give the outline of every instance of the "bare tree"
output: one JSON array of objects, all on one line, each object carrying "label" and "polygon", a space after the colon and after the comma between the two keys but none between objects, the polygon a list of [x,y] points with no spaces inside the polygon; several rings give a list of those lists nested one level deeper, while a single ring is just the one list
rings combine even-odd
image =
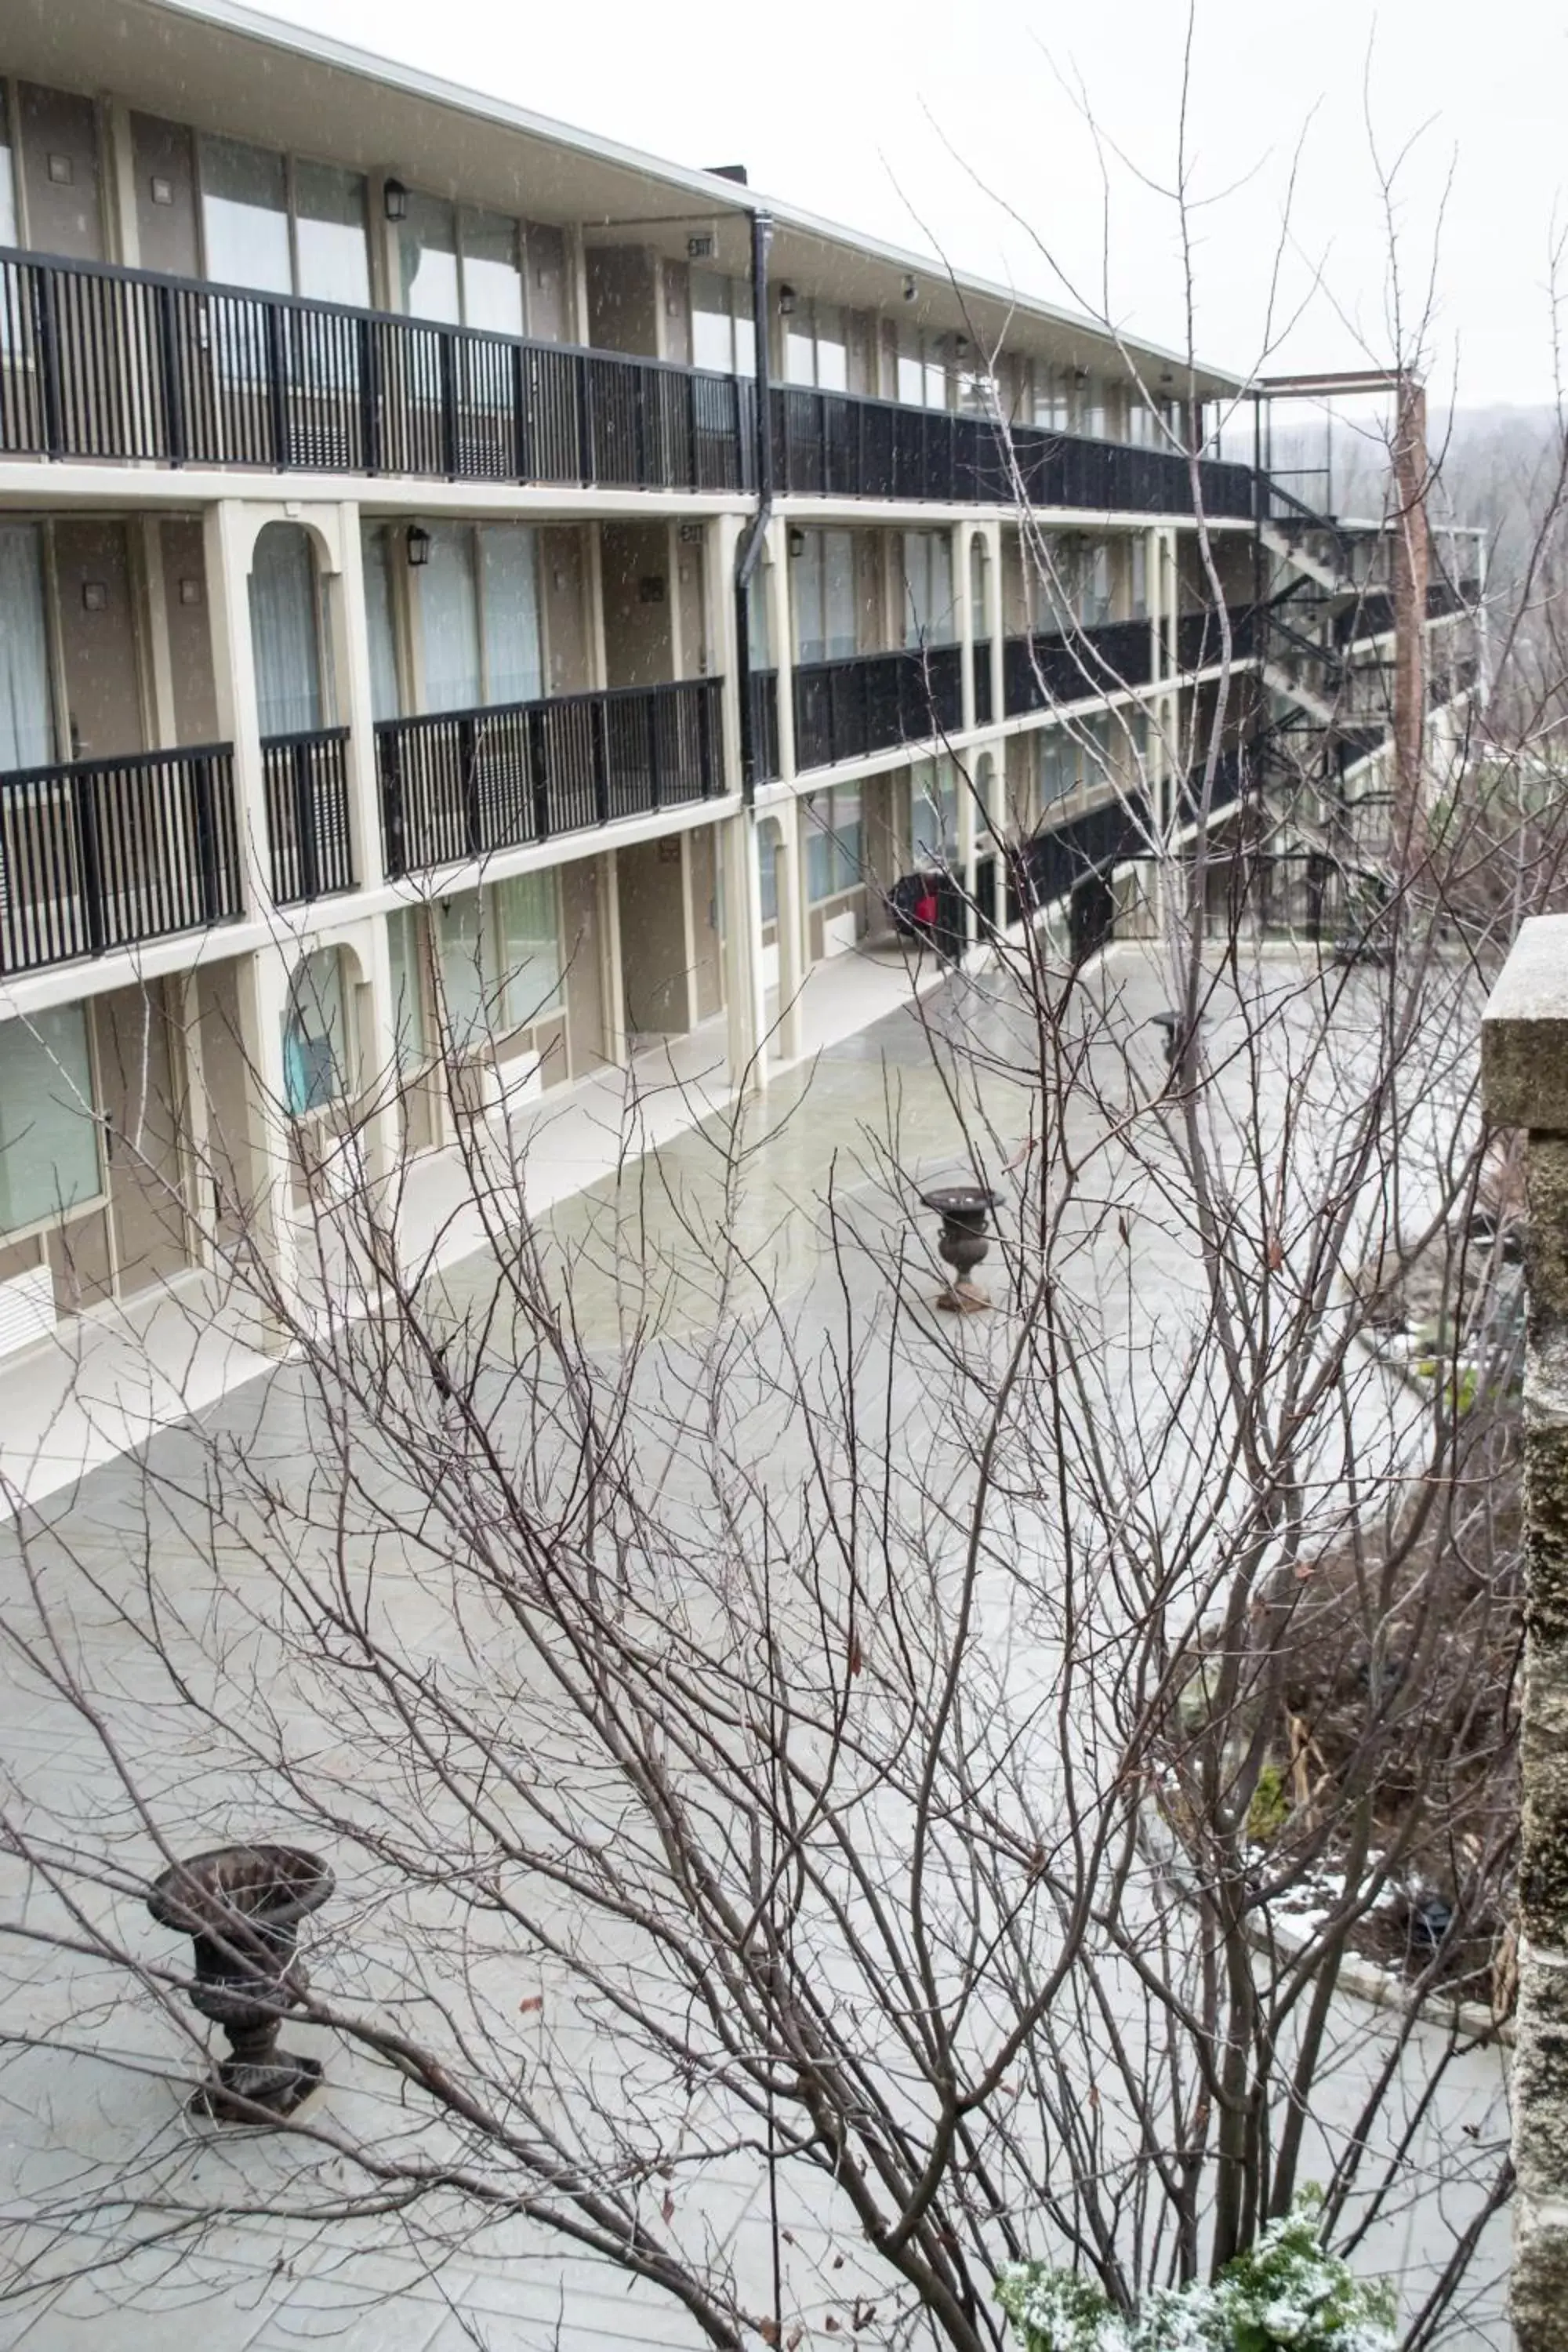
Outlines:
[{"label": "bare tree", "polygon": [[[820,1069],[708,1121],[694,1143],[548,1223],[530,1218],[524,1130],[475,1115],[474,1072],[501,1025],[445,1017],[425,1082],[447,1092],[482,1252],[451,1267],[439,1233],[410,1249],[406,1170],[378,1175],[374,1137],[411,1083],[396,1070],[355,1070],[329,1115],[268,1108],[295,1196],[292,1280],[243,1213],[207,1239],[286,1357],[272,1380],[151,1448],[90,1507],[18,1518],[0,1619],[16,1703],[68,1769],[16,1776],[5,1806],[10,2096],[56,2117],[26,2205],[11,2294],[37,2298],[83,2269],[224,2254],[235,2228],[356,2253],[392,2242],[435,2273],[477,2257],[591,2258],[679,2305],[696,2337],[723,2348],[837,2334],[978,2352],[1005,2339],[994,2275],[1030,2252],[1075,2262],[1126,2309],[1151,2283],[1206,2274],[1318,2180],[1329,2242],[1399,2276],[1408,2350],[1499,2328],[1487,2231],[1510,2188],[1493,2018],[1508,2009],[1516,1618],[1514,1219],[1477,1108],[1479,1011],[1518,919],[1558,889],[1560,824],[1496,746],[1475,793],[1430,777],[1419,846],[1368,906],[1330,850],[1260,840],[1235,761],[1240,674],[1217,542],[1200,527],[1199,563],[1222,652],[1195,738],[1140,737],[1086,645],[1083,675],[1113,711],[1094,800],[1128,821],[1095,875],[1121,943],[1091,958],[1074,950],[1071,880],[1012,844],[1019,919],[904,1028],[879,1102]],[[148,1884],[203,1845],[259,1833],[324,1853],[338,1879],[287,2004],[330,2078],[258,2151],[175,2131],[170,2089],[205,2071],[184,1948],[145,1916]],[[993,1311],[942,1315],[921,1190],[952,1171],[998,1189]],[[233,1206],[237,1139],[207,1169]],[[1237,856],[1213,832],[1233,792]]]}]

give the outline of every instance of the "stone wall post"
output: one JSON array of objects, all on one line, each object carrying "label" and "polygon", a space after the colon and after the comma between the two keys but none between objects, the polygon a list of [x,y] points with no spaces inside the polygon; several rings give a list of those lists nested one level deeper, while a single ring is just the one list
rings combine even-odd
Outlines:
[{"label": "stone wall post", "polygon": [[1511,2301],[1520,2352],[1568,2352],[1568,915],[1531,919],[1523,927],[1482,1017],[1484,1103],[1491,1124],[1528,1130],[1526,1274],[1529,1316],[1525,1391],[1526,1643],[1522,1704],[1520,2001],[1512,2088],[1514,2154],[1518,2182]]}]

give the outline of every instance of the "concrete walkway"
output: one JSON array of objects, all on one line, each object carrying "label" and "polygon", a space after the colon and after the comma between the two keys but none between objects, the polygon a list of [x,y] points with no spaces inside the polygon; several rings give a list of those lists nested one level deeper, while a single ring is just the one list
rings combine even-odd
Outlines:
[{"label": "concrete walkway", "polygon": [[[0,1519],[68,1488],[91,1471],[269,1370],[275,1360],[260,1351],[223,1275],[193,1272],[170,1284],[67,1320],[55,1334],[0,1360]],[[628,1069],[608,1068],[512,1112],[507,1125],[513,1148],[524,1156],[526,1212],[538,1218],[696,1129],[732,1099],[721,1016],[637,1055]],[[914,964],[898,950],[841,955],[814,968],[803,991],[801,1013],[805,1060],[870,1028],[912,998],[940,988],[943,975],[930,958]],[[456,1152],[422,1157],[406,1172],[401,1222],[406,1250],[450,1267],[483,1246],[482,1228]],[[774,1066],[770,1077],[788,1085],[791,1074]]]}]

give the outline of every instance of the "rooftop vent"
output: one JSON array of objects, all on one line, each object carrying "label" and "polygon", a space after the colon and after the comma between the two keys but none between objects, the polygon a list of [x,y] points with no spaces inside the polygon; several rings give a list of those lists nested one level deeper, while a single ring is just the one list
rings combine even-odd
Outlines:
[{"label": "rooftop vent", "polygon": [[748,173],[746,165],[736,163],[706,167],[710,176],[723,178],[743,186],[748,185]]}]

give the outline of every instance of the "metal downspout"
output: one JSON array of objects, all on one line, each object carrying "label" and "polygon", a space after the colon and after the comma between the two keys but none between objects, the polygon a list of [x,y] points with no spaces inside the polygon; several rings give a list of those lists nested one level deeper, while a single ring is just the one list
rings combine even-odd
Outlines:
[{"label": "metal downspout", "polygon": [[736,549],[734,582],[742,796],[746,806],[753,803],[757,781],[757,752],[751,688],[749,586],[762,558],[773,503],[773,481],[769,352],[768,256],[773,229],[771,215],[754,210],[751,215],[752,256],[751,266],[754,335],[753,447],[757,505]]}]

